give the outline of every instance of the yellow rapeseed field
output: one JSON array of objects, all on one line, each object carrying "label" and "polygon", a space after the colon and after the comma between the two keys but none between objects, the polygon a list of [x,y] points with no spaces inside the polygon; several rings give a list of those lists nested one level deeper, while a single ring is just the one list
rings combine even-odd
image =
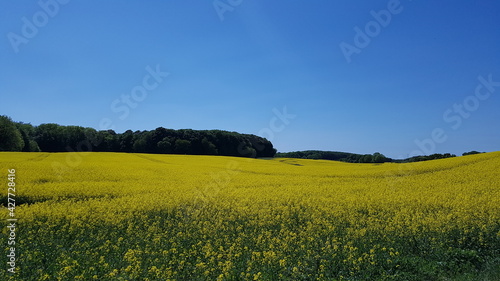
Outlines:
[{"label": "yellow rapeseed field", "polygon": [[[6,207],[9,169],[15,169],[16,265],[16,274],[1,270],[0,280],[454,280],[457,276],[473,278],[492,266],[497,266],[500,253],[500,152],[405,164],[355,164],[317,160],[285,159],[249,159],[229,157],[108,153],[14,153],[2,152],[0,156],[1,203]],[[3,207],[2,231],[3,265],[8,261],[8,209]]]}]

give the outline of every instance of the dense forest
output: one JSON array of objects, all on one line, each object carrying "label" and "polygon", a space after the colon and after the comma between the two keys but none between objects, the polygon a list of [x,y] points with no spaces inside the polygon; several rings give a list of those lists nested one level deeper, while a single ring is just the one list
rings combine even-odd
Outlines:
[{"label": "dense forest", "polygon": [[30,124],[15,122],[6,116],[0,116],[0,151],[52,152],[90,151],[103,152],[124,152],[147,153],[180,154],[209,155],[215,155],[249,157],[273,157],[276,152],[271,142],[264,138],[249,134],[243,134],[219,130],[196,130],[186,129],[176,130],[160,127],[150,131],[134,131],[128,130],[121,134],[110,130],[98,131],[92,128],[87,128],[79,126],[63,126],[51,123],[34,126]]}]

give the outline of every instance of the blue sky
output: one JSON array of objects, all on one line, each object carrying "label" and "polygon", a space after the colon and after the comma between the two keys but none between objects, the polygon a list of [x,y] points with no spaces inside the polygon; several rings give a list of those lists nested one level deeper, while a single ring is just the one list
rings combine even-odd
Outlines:
[{"label": "blue sky", "polygon": [[[408,155],[451,152],[457,154],[471,150],[500,151],[500,33],[500,2],[491,0],[463,1],[294,1],[153,1],[104,1],[54,0],[28,1],[0,1],[0,62],[0,114],[7,115],[15,120],[34,124],[55,123],[97,128],[111,127],[118,132],[128,130],[150,130],[160,126],[168,128],[218,129],[256,134],[269,138],[279,151],[315,149],[367,153],[380,152],[390,157],[403,157]],[[348,52],[340,46],[350,46]],[[150,71],[157,72],[155,80]]]}]

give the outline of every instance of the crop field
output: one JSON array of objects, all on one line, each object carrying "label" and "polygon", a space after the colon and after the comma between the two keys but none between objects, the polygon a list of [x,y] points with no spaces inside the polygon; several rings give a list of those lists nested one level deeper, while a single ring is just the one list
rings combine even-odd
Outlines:
[{"label": "crop field", "polygon": [[[500,258],[500,152],[482,154],[416,163],[354,164],[329,161],[276,158],[272,159],[250,159],[229,157],[108,153],[26,153],[2,152],[0,157],[1,202],[6,207],[9,196],[15,199],[16,208],[2,208],[1,234],[2,264],[6,267],[10,250],[9,214],[15,211],[15,273],[0,270],[0,280],[498,280]],[[15,170],[15,192],[8,195],[9,173]]]}]

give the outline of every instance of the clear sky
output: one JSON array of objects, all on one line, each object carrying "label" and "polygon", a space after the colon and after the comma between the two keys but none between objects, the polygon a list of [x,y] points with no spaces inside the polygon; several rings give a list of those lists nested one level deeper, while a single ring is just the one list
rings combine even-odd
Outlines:
[{"label": "clear sky", "polygon": [[0,1],[0,114],[10,116],[14,120],[34,124],[55,123],[105,129],[110,126],[118,132],[128,130],[150,130],[160,126],[168,128],[219,129],[260,135],[269,138],[280,152],[313,149],[368,153],[379,152],[396,159],[419,151],[423,154],[451,152],[457,154],[471,150],[500,151],[500,2],[492,0],[458,1],[391,0],[375,1],[266,1],[262,0],[172,1],[118,1],[48,0],[34,1]]}]

